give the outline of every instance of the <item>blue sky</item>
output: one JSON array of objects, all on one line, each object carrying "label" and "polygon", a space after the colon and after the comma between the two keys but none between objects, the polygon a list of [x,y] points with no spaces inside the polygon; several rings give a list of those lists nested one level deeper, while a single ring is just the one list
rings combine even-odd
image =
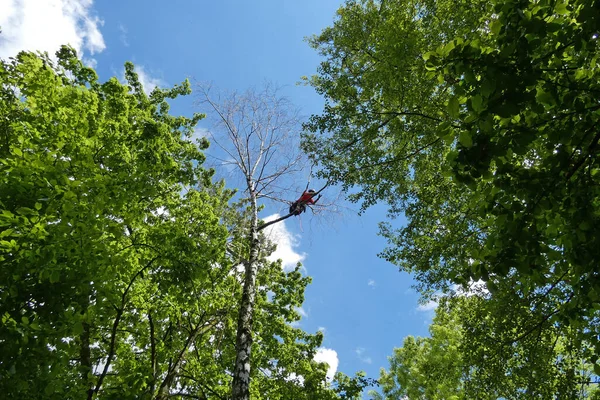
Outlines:
[{"label": "blue sky", "polygon": [[[319,113],[323,101],[311,88],[296,85],[301,76],[315,74],[320,58],[304,41],[304,37],[317,33],[332,22],[341,1],[306,0],[302,1],[210,1],[174,0],[169,2],[149,0],[109,1],[77,0],[3,0],[0,4],[0,25],[4,31],[0,38],[0,58],[11,56],[20,49],[54,51],[63,43],[69,43],[79,50],[87,63],[95,65],[102,81],[121,73],[126,60],[136,63],[141,79],[148,85],[166,86],[178,83],[187,77],[208,81],[223,89],[244,90],[268,80],[283,86],[283,91],[305,115]],[[385,219],[385,206],[376,206],[360,217],[350,211],[332,219],[304,214],[277,227],[274,233],[280,242],[279,255],[289,264],[301,259],[313,281],[307,292],[300,326],[307,331],[324,329],[325,337],[321,357],[331,363],[339,362],[337,369],[351,375],[362,369],[372,378],[378,378],[379,367],[387,367],[387,357],[406,335],[426,335],[433,311],[428,307],[418,307],[418,295],[411,287],[412,279],[376,256],[385,246],[385,241],[377,235],[377,223]],[[192,98],[176,101],[172,108],[174,115],[208,111],[194,107]],[[268,208],[265,216],[280,210]],[[290,201],[298,194],[290,192]]]}]

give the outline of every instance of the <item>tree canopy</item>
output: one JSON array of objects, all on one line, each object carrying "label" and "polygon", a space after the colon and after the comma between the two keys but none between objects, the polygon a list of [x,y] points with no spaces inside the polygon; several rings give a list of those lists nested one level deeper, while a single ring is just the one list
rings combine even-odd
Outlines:
[{"label": "tree canopy", "polygon": [[[492,297],[504,305],[487,309],[492,314],[506,311],[505,324],[518,319],[500,333],[519,341],[542,333],[546,327],[556,328],[593,364],[600,354],[599,336],[600,284],[598,247],[600,206],[598,150],[600,106],[597,99],[599,75],[598,53],[599,7],[597,0],[461,2],[401,1],[348,1],[340,10],[334,25],[309,41],[325,57],[317,74],[307,80],[327,99],[324,111],[307,122],[304,147],[322,167],[321,175],[347,189],[357,187],[351,199],[362,203],[363,208],[385,200],[391,217],[405,215],[409,224],[398,229],[388,221],[380,229],[391,245],[381,255],[405,271],[414,272],[423,294],[452,290],[454,285],[467,286],[483,279]],[[528,311],[522,319],[515,304],[523,305]],[[482,358],[474,367],[491,368]],[[600,373],[600,364],[594,364],[596,373]]]},{"label": "tree canopy", "polygon": [[[593,375],[591,365],[582,359],[581,352],[569,342],[570,338],[557,329],[546,328],[540,334],[523,341],[506,343],[507,320],[500,317],[499,313],[490,313],[489,308],[496,306],[497,300],[487,298],[481,292],[441,300],[429,329],[430,337],[405,337],[402,347],[395,349],[391,357],[389,370],[382,369],[380,378],[383,394],[370,393],[376,399],[484,399],[577,398],[596,399],[600,394],[596,385],[591,384]],[[527,310],[520,308],[519,313],[526,319]],[[488,364],[484,369],[480,367],[482,361]]]},{"label": "tree canopy", "polygon": [[[130,62],[125,65],[126,84],[112,78],[101,84],[94,70],[83,65],[71,48],[63,47],[55,62],[45,55],[23,52],[13,59],[0,62],[0,339],[0,390],[7,398],[56,399],[78,398],[153,399],[182,398],[219,399],[229,398],[235,357],[236,320],[244,281],[238,268],[251,252],[245,232],[250,223],[246,206],[231,202],[234,191],[226,189],[223,182],[212,182],[213,170],[203,168],[207,139],[192,142],[193,126],[204,116],[198,113],[191,118],[170,115],[168,100],[192,92],[187,81],[168,90],[155,89],[147,96]],[[311,334],[291,325],[301,318],[295,308],[301,306],[309,279],[297,270],[284,273],[280,264],[266,259],[274,247],[261,235],[254,321],[251,398],[287,399],[318,398],[335,399],[346,393],[348,399],[361,391],[360,380],[339,375],[335,384],[326,380],[327,365],[313,360],[322,339],[322,333]]]},{"label": "tree canopy", "polygon": [[[258,217],[264,201],[283,201],[307,154],[327,188],[339,185],[362,210],[386,202],[389,216],[379,227],[389,244],[379,255],[415,277],[423,301],[439,301],[428,337],[407,337],[390,358],[389,370],[381,370],[382,393],[371,393],[377,399],[599,398],[600,368],[600,100],[600,0],[346,0],[332,25],[307,41],[323,58],[316,74],[304,80],[326,99],[323,112],[308,119],[298,149],[298,115],[288,102],[269,89],[216,98],[207,89],[199,106],[214,114],[218,123],[211,141],[219,147],[224,162],[237,169],[241,191],[226,186],[204,162],[209,139],[194,137],[194,127],[205,115],[171,116],[171,100],[192,93],[189,82],[146,93],[132,63],[126,63],[124,78],[100,82],[94,69],[84,66],[71,47],[62,47],[55,57],[28,52],[0,62],[0,390],[8,398],[55,399],[354,399],[372,382],[361,373],[327,379],[327,365],[314,361],[324,337],[296,327],[309,278],[298,268],[288,272],[268,257],[275,249],[264,229],[295,214],[290,213],[265,223]],[[404,227],[395,223],[398,217],[407,218]]]}]

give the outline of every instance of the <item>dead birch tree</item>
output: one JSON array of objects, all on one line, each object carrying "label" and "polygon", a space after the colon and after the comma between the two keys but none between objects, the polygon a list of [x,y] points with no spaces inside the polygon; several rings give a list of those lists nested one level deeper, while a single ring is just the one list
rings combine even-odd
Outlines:
[{"label": "dead birch tree", "polygon": [[198,88],[201,95],[200,104],[210,106],[215,124],[209,135],[209,139],[216,148],[211,154],[222,166],[233,167],[233,173],[242,180],[238,183],[244,188],[244,197],[248,202],[251,216],[247,230],[249,247],[244,266],[243,292],[238,315],[236,341],[236,359],[233,371],[232,396],[234,400],[249,400],[253,321],[256,287],[256,279],[259,266],[260,244],[259,232],[266,227],[290,217],[291,213],[267,223],[260,223],[258,213],[261,200],[269,200],[290,203],[285,199],[292,191],[296,196],[297,180],[305,168],[306,163],[299,146],[300,123],[297,111],[287,99],[279,95],[277,89],[267,84],[260,90],[249,90],[243,93],[218,94],[207,85],[202,85]]}]

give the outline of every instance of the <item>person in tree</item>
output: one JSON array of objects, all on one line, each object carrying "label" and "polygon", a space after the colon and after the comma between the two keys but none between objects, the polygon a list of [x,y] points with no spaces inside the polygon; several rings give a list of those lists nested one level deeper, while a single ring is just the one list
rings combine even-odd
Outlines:
[{"label": "person in tree", "polygon": [[312,205],[316,204],[319,199],[320,199],[321,195],[318,195],[316,199],[312,198],[317,194],[314,189],[310,189],[303,192],[299,199],[292,203],[289,209],[289,213],[297,216],[306,211],[306,205]]}]

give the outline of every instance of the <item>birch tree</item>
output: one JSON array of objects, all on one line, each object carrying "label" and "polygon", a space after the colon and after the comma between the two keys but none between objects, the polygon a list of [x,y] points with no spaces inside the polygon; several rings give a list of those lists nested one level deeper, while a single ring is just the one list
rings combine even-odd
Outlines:
[{"label": "birch tree", "polygon": [[277,88],[267,84],[260,90],[249,90],[243,93],[217,94],[206,84],[199,87],[202,94],[200,104],[209,105],[214,113],[215,126],[210,138],[217,148],[219,154],[213,156],[223,164],[232,166],[244,189],[242,197],[249,207],[249,221],[245,228],[248,239],[247,259],[243,262],[244,269],[243,290],[238,314],[236,344],[236,358],[233,371],[232,392],[233,399],[249,399],[250,385],[251,356],[253,337],[253,321],[256,293],[256,279],[258,271],[261,246],[259,232],[268,226],[290,217],[291,213],[267,223],[260,221],[258,214],[262,201],[269,200],[283,202],[292,189],[292,179],[299,176],[305,165],[297,140],[300,126],[298,112],[287,99],[279,95]]}]

